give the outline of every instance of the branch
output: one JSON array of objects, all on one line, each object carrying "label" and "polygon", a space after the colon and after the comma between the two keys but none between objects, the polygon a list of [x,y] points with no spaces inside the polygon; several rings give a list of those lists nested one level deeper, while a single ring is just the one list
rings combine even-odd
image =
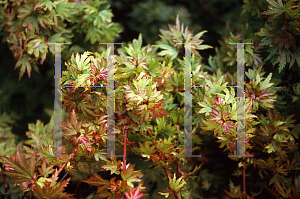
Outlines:
[{"label": "branch", "polygon": [[76,186],[74,193],[74,196],[76,196],[79,188],[80,182],[80,180],[78,180]]},{"label": "branch", "polygon": [[165,167],[162,168],[164,169],[166,176],[167,174],[168,180],[169,182],[170,179],[170,175],[168,171]]},{"label": "branch", "polygon": [[178,177],[179,179],[182,175],[181,176],[181,171],[179,163],[177,161],[177,169]]},{"label": "branch", "polygon": [[147,128],[147,130],[151,138],[153,136],[149,128]]},{"label": "branch", "polygon": [[59,182],[61,183],[66,177],[68,174],[68,172],[65,173],[65,174]]},{"label": "branch", "polygon": [[206,13],[216,21],[222,25],[226,25],[227,24],[225,20],[224,22],[224,20],[220,18],[212,12],[210,10],[206,4],[203,0],[199,0],[199,2],[202,7],[202,8],[204,11]]},{"label": "branch", "polygon": [[[170,180],[170,175],[166,167],[163,167],[164,170],[166,175],[167,175],[168,179],[169,182]],[[175,192],[174,190],[173,193],[175,197],[175,199],[179,199],[179,198]]]},{"label": "branch", "polygon": [[[57,173],[58,176],[67,164],[69,162],[65,162],[62,166],[58,171],[58,175]],[[68,173],[68,172],[67,171],[67,173]]]},{"label": "branch", "polygon": [[127,134],[127,130],[125,130],[124,137],[124,147],[123,156],[124,170],[124,174],[126,174],[126,148]]}]

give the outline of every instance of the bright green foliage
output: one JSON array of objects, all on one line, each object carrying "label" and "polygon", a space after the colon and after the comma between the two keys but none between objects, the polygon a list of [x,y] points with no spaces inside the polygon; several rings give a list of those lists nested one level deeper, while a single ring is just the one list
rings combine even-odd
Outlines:
[{"label": "bright green foliage", "polygon": [[[54,54],[54,45],[46,43],[58,43],[77,42],[78,38],[73,37],[75,32],[80,35],[79,37],[85,36],[85,44],[88,40],[92,44],[99,42],[112,42],[120,31],[118,24],[112,22],[112,14],[106,0],[96,1],[82,1],[78,3],[66,0],[61,1],[41,0],[29,0],[25,1],[21,0],[14,0],[16,1],[2,2],[0,5],[1,12],[4,13],[1,23],[4,27],[6,40],[11,46],[10,48],[13,52],[14,56],[17,61],[15,69],[20,67],[19,80],[27,70],[29,78],[31,75],[31,70],[33,69],[38,72],[38,63],[43,64],[47,56],[49,56],[49,51]],[[64,50],[68,49],[75,50],[83,49],[84,45],[62,45]],[[9,8],[13,5],[13,9]]]},{"label": "bright green foliage", "polygon": [[205,40],[201,40],[200,37],[207,31],[203,31],[195,35],[193,35],[192,31],[188,30],[187,26],[184,30],[183,24],[181,25],[179,21],[179,20],[178,16],[176,20],[176,25],[171,26],[170,24],[169,26],[170,30],[169,31],[163,30],[161,30],[162,35],[161,36],[161,41],[157,42],[157,46],[162,49],[164,50],[158,53],[158,55],[164,56],[169,55],[167,56],[171,56],[171,61],[177,57],[178,55],[183,56],[184,54],[184,48],[185,44],[183,43],[191,43],[191,50],[192,54],[195,54],[196,56],[201,58],[200,54],[195,50],[202,50],[207,49],[212,47],[208,45],[204,45],[201,43]]}]

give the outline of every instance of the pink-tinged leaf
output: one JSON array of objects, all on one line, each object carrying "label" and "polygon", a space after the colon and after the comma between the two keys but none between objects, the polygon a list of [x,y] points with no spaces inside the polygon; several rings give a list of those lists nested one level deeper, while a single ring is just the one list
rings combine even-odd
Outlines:
[{"label": "pink-tinged leaf", "polygon": [[82,121],[81,121],[78,123],[76,114],[73,108],[73,111],[71,113],[71,121],[67,118],[66,117],[67,122],[66,123],[62,125],[62,131],[63,129],[66,133],[65,132],[64,136],[71,136],[75,135],[80,132],[81,127],[82,125]]},{"label": "pink-tinged leaf", "polygon": [[25,158],[25,153],[20,153],[18,145],[16,154],[12,157],[10,158],[1,156],[3,157],[0,158],[4,161],[5,171],[3,171],[4,174],[13,177],[13,179],[7,182],[17,183],[20,184],[24,182],[29,181],[34,177],[36,164],[35,155],[32,156],[28,159]]},{"label": "pink-tinged leaf", "polygon": [[139,193],[140,189],[140,186],[139,186],[134,190],[134,192],[132,188],[129,188],[129,192],[127,192],[125,193],[126,199],[138,199],[142,198],[144,194],[143,193]]}]

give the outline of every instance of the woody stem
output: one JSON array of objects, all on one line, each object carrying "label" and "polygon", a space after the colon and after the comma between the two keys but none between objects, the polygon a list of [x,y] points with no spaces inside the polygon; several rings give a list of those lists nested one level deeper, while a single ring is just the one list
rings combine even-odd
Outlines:
[{"label": "woody stem", "polygon": [[125,130],[124,137],[124,147],[123,156],[124,170],[125,175],[126,173],[126,148],[127,134],[127,130]]},{"label": "woody stem", "polygon": [[178,178],[181,177],[181,171],[179,163],[177,163],[177,168]]},{"label": "woody stem", "polygon": [[67,164],[69,162],[65,162],[62,166],[58,171],[58,175],[57,173],[58,176]]},{"label": "woody stem", "polygon": [[150,136],[152,137],[153,136],[149,128],[147,130]]},{"label": "woody stem", "polygon": [[164,169],[166,176],[167,174],[168,180],[169,182],[170,178],[170,175],[167,169],[165,167],[162,169]]}]

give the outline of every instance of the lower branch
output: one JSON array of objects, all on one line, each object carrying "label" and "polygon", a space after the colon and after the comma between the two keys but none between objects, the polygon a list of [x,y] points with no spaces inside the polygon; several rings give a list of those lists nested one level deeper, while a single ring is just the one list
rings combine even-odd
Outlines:
[{"label": "lower branch", "polygon": [[221,18],[220,18],[212,12],[210,10],[207,6],[203,0],[199,0],[199,2],[201,6],[204,11],[205,12],[216,21],[221,24],[224,25],[226,25],[226,21],[225,21]]},{"label": "lower branch", "polygon": [[127,130],[125,130],[124,137],[124,148],[123,155],[123,159],[124,167],[123,165],[124,169],[124,174],[126,174],[126,146],[127,142],[126,144],[127,138]]}]

